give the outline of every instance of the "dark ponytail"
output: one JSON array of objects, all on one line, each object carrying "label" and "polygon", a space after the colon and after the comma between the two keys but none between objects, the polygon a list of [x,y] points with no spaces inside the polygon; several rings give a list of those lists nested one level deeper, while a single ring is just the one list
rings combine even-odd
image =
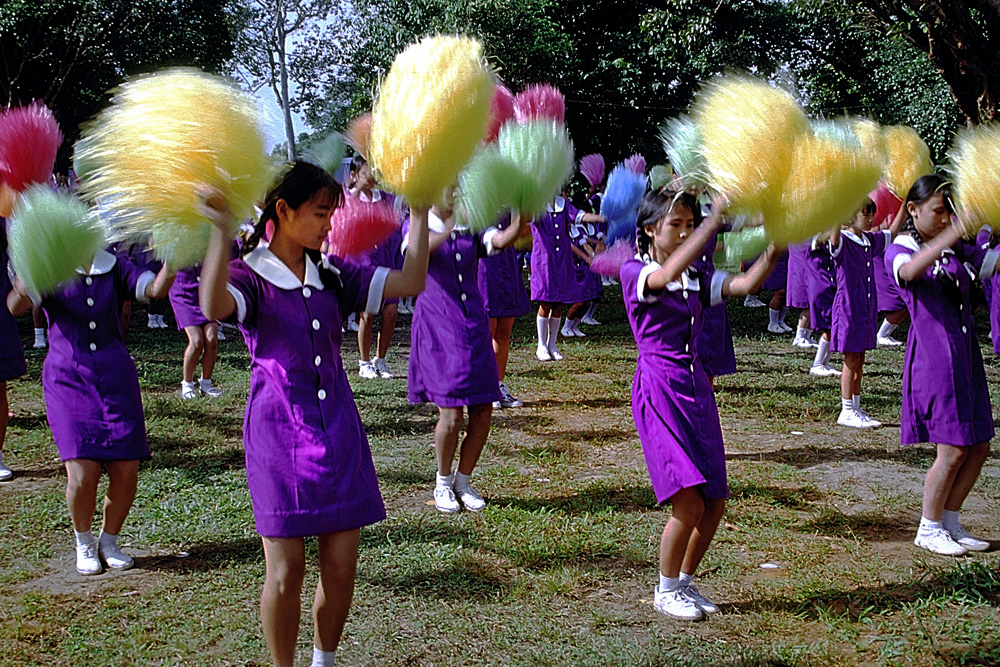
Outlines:
[{"label": "dark ponytail", "polygon": [[350,165],[347,189],[352,189],[357,186],[357,182],[356,177],[362,167],[368,164],[366,158],[359,154],[353,157]]},{"label": "dark ponytail", "polygon": [[702,213],[695,197],[687,192],[677,192],[667,189],[647,192],[641,202],[638,210],[636,244],[640,255],[644,257],[649,254],[650,239],[645,230],[646,226],[656,225],[669,215],[675,205],[684,205],[692,212],[694,219],[694,227],[698,227],[702,221]]},{"label": "dark ponytail", "polygon": [[[262,212],[253,232],[244,245],[242,254],[246,255],[257,247],[265,233],[267,220],[272,220],[276,227],[278,220],[275,206],[279,200],[284,200],[290,208],[296,209],[324,190],[330,193],[333,209],[340,207],[343,203],[343,190],[329,172],[311,163],[303,161],[295,161],[285,165],[265,200]],[[315,261],[319,258],[309,254]]]},{"label": "dark ponytail", "polygon": [[919,243],[923,243],[923,239],[916,228],[914,220],[908,208],[908,204],[912,202],[917,206],[923,205],[936,194],[941,193],[948,211],[954,213],[951,184],[938,174],[932,174],[923,176],[915,181],[908,192],[903,205],[906,211],[906,220],[902,231],[908,233]]}]

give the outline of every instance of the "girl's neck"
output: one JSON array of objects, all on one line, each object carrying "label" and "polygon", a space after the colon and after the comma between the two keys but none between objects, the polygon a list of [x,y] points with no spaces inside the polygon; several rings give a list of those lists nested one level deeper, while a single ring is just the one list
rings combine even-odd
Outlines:
[{"label": "girl's neck", "polygon": [[287,266],[300,281],[304,281],[305,269],[305,247],[291,239],[286,235],[281,234],[276,231],[270,243],[269,250]]},{"label": "girl's neck", "polygon": [[649,248],[649,255],[651,260],[662,266],[670,257],[670,253],[668,252],[659,251],[656,247],[651,244]]}]

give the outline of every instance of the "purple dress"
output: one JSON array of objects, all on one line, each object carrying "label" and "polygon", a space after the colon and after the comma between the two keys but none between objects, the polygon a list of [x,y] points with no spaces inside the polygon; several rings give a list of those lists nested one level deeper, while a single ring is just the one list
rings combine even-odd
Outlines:
[{"label": "purple dress", "polygon": [[583,213],[561,198],[557,198],[555,206],[550,205],[547,212],[533,222],[532,227],[533,243],[531,253],[531,300],[549,303],[571,304],[578,302],[578,291],[569,231],[570,225],[576,221],[582,219]]},{"label": "purple dress", "polygon": [[781,253],[773,271],[762,285],[763,289],[776,291],[781,290],[785,290],[787,286],[789,252],[787,250]]},{"label": "purple dress", "polygon": [[[521,317],[530,311],[530,303],[518,263],[516,251],[512,245],[501,250],[495,254],[480,258],[478,270],[478,283],[484,306],[489,318]],[[505,214],[498,224],[498,229],[505,229],[509,224],[510,219],[509,214]]]},{"label": "purple dress", "polygon": [[[375,267],[387,267],[391,269],[401,269],[404,257],[401,251],[402,235],[402,228],[399,228],[385,241],[377,245],[365,253],[347,258],[353,263],[368,263]],[[396,200],[393,195],[374,189],[371,199],[367,198],[363,193],[358,194],[361,200],[367,202],[379,202],[384,200],[389,206],[395,206]],[[384,305],[398,303],[398,298],[393,298],[382,301]],[[348,192],[344,196],[351,196]]]},{"label": "purple dress", "polygon": [[[589,264],[583,259],[574,253],[573,257],[575,277],[578,291],[578,302],[588,302],[599,298],[601,294],[600,287],[600,279],[590,268]],[[570,224],[570,237],[575,245],[582,249],[583,244],[597,238],[598,230],[594,224],[581,222]]]},{"label": "purple dress", "polygon": [[884,230],[877,232],[863,232],[859,236],[850,231],[842,232],[839,246],[830,248],[836,274],[836,292],[832,309],[831,349],[843,353],[858,353],[877,348],[878,309],[875,276],[874,256],[883,254],[891,239],[891,232]]},{"label": "purple dress", "polygon": [[890,273],[889,267],[886,267],[883,261],[883,256],[877,255],[872,258],[874,268],[877,298],[877,308],[879,312],[896,311],[906,308],[899,289]]},{"label": "purple dress", "polygon": [[994,435],[994,427],[986,377],[978,341],[975,335],[970,295],[974,272],[984,278],[993,274],[998,254],[960,240],[916,280],[902,283],[899,278],[899,270],[920,248],[910,235],[900,235],[888,248],[885,259],[899,285],[912,321],[907,338],[902,387],[901,439],[903,445],[922,442],[966,446],[989,441]]},{"label": "purple dress", "polygon": [[810,313],[810,322],[813,329],[819,331],[825,331],[832,329],[832,309],[837,289],[835,271],[832,258],[827,243],[818,243],[814,237],[809,247],[805,271]]},{"label": "purple dress", "polygon": [[[703,309],[703,326],[697,337],[698,354],[707,375],[711,377],[718,377],[735,373],[737,369],[732,332],[726,304],[722,301]],[[710,278],[715,274],[714,255],[718,240],[718,232],[705,245],[701,258],[696,262],[697,268]]]},{"label": "purple dress", "polygon": [[386,516],[367,439],[340,356],[342,314],[359,310],[378,313],[388,269],[352,264],[335,259],[317,264],[307,257],[304,284],[263,244],[243,258],[231,261],[229,290],[238,304],[234,316],[251,353],[251,382],[244,422],[246,468],[257,531],[265,537],[300,537],[354,529],[382,520]]},{"label": "purple dress", "polygon": [[659,294],[647,294],[645,287],[648,276],[659,265],[634,259],[625,263],[620,272],[624,303],[638,349],[638,356],[632,395],[633,415],[657,500],[662,503],[684,488],[700,487],[706,499],[726,498],[728,494],[724,445],[715,397],[697,352],[695,341],[701,328],[704,308],[721,300],[721,286],[726,273],[718,270],[711,278],[694,267]]},{"label": "purple dress", "polygon": [[[0,382],[17,378],[26,372],[26,366],[16,320],[4,304],[0,309]],[[6,220],[0,216],[0,294],[5,300],[12,287],[7,270],[8,264],[6,226]]]},{"label": "purple dress", "polygon": [[174,313],[178,330],[182,331],[189,326],[202,326],[210,323],[201,310],[199,299],[199,288],[201,264],[178,271],[175,280],[168,293],[170,303]]},{"label": "purple dress", "polygon": [[[983,277],[982,284],[985,298],[988,306],[993,350],[994,354],[1000,354],[1000,299],[993,298],[995,294],[1000,294],[1000,275],[995,273],[991,276]],[[976,243],[982,250],[1000,250],[1000,246],[994,240],[990,228],[985,228],[977,234]]]},{"label": "purple dress", "polygon": [[809,308],[808,284],[806,276],[806,265],[810,249],[809,242],[789,246],[788,251],[786,304],[789,307],[803,309]]},{"label": "purple dress", "polygon": [[132,298],[145,301],[145,288],[156,278],[152,272],[143,272],[126,258],[98,251],[89,275],[78,269],[81,277],[42,298],[41,303],[48,324],[49,346],[42,373],[47,419],[62,459],[133,460],[149,457],[139,385],[136,368],[123,342],[120,317],[123,303]]},{"label": "purple dress", "polygon": [[[430,254],[425,290],[416,301],[411,327],[411,351],[408,370],[408,396],[411,403],[431,402],[440,407],[454,407],[485,404],[500,400],[498,370],[489,327],[489,319],[477,284],[479,256],[493,251],[489,239],[497,230],[492,228],[481,235],[456,230]],[[432,229],[443,230],[443,223],[431,213],[429,223]]]}]

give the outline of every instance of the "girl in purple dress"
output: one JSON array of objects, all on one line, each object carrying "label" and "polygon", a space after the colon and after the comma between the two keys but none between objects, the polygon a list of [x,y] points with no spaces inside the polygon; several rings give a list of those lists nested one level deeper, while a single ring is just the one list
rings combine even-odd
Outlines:
[{"label": "girl in purple dress", "polygon": [[856,428],[880,427],[882,423],[872,419],[860,405],[860,392],[866,351],[876,349],[877,319],[878,311],[873,256],[882,255],[898,231],[898,226],[878,232],[871,231],[876,205],[868,199],[854,217],[848,229],[843,231],[837,226],[830,237],[830,252],[834,263],[837,286],[832,313],[831,346],[833,350],[844,354],[844,365],[841,378],[842,408],[837,421],[839,425]]},{"label": "girl in purple dress", "polygon": [[[218,322],[208,319],[202,312],[199,302],[200,264],[178,271],[176,279],[169,292],[169,300],[174,313],[178,330],[184,331],[188,339],[188,344],[184,352],[182,371],[181,399],[193,399],[202,394],[211,397],[219,397],[222,391],[212,386],[212,377],[218,356],[219,326]],[[194,377],[200,359],[202,372],[199,382],[195,384]]]},{"label": "girl in purple dress", "polygon": [[[206,192],[205,212],[215,224],[202,269],[200,298],[203,312],[211,319],[235,319],[251,353],[251,384],[244,424],[247,475],[257,530],[262,536],[267,572],[260,605],[263,628],[274,665],[285,667],[293,665],[300,618],[300,599],[305,567],[305,535],[318,537],[320,578],[314,598],[314,665],[332,665],[352,599],[361,527],[386,517],[371,454],[340,354],[342,314],[359,309],[378,313],[382,299],[417,293],[424,286],[427,258],[426,209],[413,208],[413,240],[399,271],[323,258],[318,252],[331,226],[330,213],[343,202],[343,190],[328,172],[307,162],[290,164],[269,193],[253,236],[244,246],[244,257],[230,261],[228,234],[230,214],[218,195]],[[268,221],[273,221],[274,234],[269,244],[259,243]]]},{"label": "girl in purple dress", "polygon": [[605,250],[604,241],[598,238],[597,223],[582,222],[570,224],[569,235],[572,241],[571,248],[573,255],[574,272],[577,286],[577,301],[568,308],[566,316],[561,332],[564,337],[586,337],[585,333],[580,330],[579,326],[585,315],[589,314],[591,306],[600,297],[600,282],[598,276],[590,270],[590,263],[595,253]]},{"label": "girl in purple dress", "polygon": [[[394,334],[398,311],[398,298],[384,299],[380,314],[383,322],[377,337],[376,358],[372,361],[370,355],[375,315],[362,311],[358,316],[359,376],[368,379],[390,379],[394,377],[388,366],[386,357]],[[350,169],[349,195],[370,203],[385,201],[391,205],[395,199],[390,195],[374,188],[376,180],[366,159],[359,155],[353,158]],[[397,231],[393,236],[358,259],[363,262],[395,269],[401,268],[402,258],[400,247],[402,236],[401,231]]]},{"label": "girl in purple dress", "polygon": [[959,513],[989,454],[994,428],[990,400],[979,344],[975,336],[972,305],[970,296],[973,278],[989,279],[995,273],[998,253],[962,240],[963,230],[954,220],[950,185],[936,174],[918,178],[906,196],[906,231],[889,248],[884,259],[892,271],[912,319],[906,345],[902,391],[901,444],[937,442],[937,456],[925,479],[922,516],[914,544],[939,554],[956,556],[988,549],[990,543],[970,536],[959,522]]},{"label": "girl in purple dress", "polygon": [[[878,346],[897,347],[904,344],[892,336],[895,331],[906,319],[908,315],[902,295],[891,274],[890,268],[884,265],[883,256],[877,256],[872,258],[875,271],[878,311],[886,314],[877,332],[877,342]],[[892,228],[897,218],[905,218],[905,207],[901,206],[891,222],[887,219],[881,223],[884,228]]]},{"label": "girl in purple dress", "polygon": [[772,290],[772,297],[768,303],[769,317],[768,332],[776,334],[784,334],[792,332],[792,328],[785,323],[788,309],[786,301],[789,264],[789,255],[787,250],[779,259],[775,269],[763,284],[763,289]]},{"label": "girl in purple dress", "polygon": [[632,394],[633,415],[658,503],[670,501],[674,509],[660,539],[660,582],[655,591],[654,608],[676,618],[695,620],[719,609],[690,584],[723,516],[728,491],[724,445],[715,397],[697,352],[696,339],[702,323],[704,309],[727,296],[744,295],[758,288],[775,264],[779,253],[773,246],[744,274],[733,276],[719,270],[708,276],[696,263],[709,239],[718,232],[722,206],[714,205],[712,217],[696,227],[702,214],[692,194],[659,191],[646,194],[639,208],[637,238],[638,256],[623,265],[620,274],[627,314],[639,352]]},{"label": "girl in purple dress", "polygon": [[547,212],[532,222],[531,281],[531,300],[539,302],[536,324],[538,339],[535,357],[542,361],[562,360],[562,356],[556,345],[560,327],[563,305],[577,303],[578,291],[569,231],[573,222],[604,222],[602,216],[578,210],[563,197],[557,196],[547,208]]},{"label": "girl in purple dress", "polygon": [[[501,400],[496,358],[493,351],[488,318],[477,282],[479,259],[513,244],[521,230],[520,216],[513,213],[510,225],[503,230],[491,228],[480,234],[474,234],[456,226],[451,197],[445,197],[445,201],[433,209],[430,216],[430,253],[426,288],[417,301],[411,327],[411,351],[408,375],[408,395],[411,403],[434,403],[439,409],[439,418],[435,431],[435,447],[437,470],[434,500],[436,508],[443,512],[457,512],[463,507],[471,511],[481,511],[487,504],[470,484],[470,478],[487,440],[494,401]],[[459,448],[459,438],[466,406],[468,410],[468,426]],[[413,229],[404,236],[403,246],[407,248]],[[451,469],[457,451],[459,458],[456,472]]]},{"label": "girl in purple dress", "polygon": [[[13,472],[3,461],[3,448],[8,424],[9,406],[7,394],[7,381],[22,376],[27,370],[15,317],[4,307],[0,312],[0,481],[7,481],[13,477]],[[8,260],[7,253],[6,221],[4,217],[0,217],[0,294],[7,294],[12,290],[7,271]],[[10,192],[8,186],[0,183],[0,189]],[[0,193],[0,197],[6,196]]]},{"label": "girl in purple dress", "polygon": [[[134,561],[118,547],[117,540],[136,495],[139,459],[149,457],[137,371],[124,343],[120,319],[124,302],[132,297],[143,301],[165,297],[175,274],[165,267],[157,274],[139,269],[128,259],[100,250],[87,267],[77,267],[78,279],[58,287],[54,293],[34,298],[42,308],[48,323],[49,345],[42,376],[47,420],[68,474],[66,498],[76,538],[76,570],[86,575],[101,573],[103,564],[115,569],[128,569]],[[103,506],[104,510],[100,539],[96,541],[91,531],[102,468],[107,470],[110,480]],[[7,308],[16,315],[29,311],[33,302],[18,279],[7,298]]]},{"label": "girl in purple dress", "polygon": [[810,250],[810,241],[789,246],[786,301],[787,307],[801,309],[792,345],[799,348],[806,349],[816,347],[817,343],[812,337],[812,328],[810,318],[808,290],[807,264]]},{"label": "girl in purple dress", "polygon": [[836,276],[828,243],[831,233],[814,236],[807,245],[808,252],[804,269],[804,279],[808,296],[809,320],[815,332],[820,334],[813,363],[810,369],[810,375],[821,377],[841,376],[842,372],[830,366],[832,315],[832,308],[836,292]]}]

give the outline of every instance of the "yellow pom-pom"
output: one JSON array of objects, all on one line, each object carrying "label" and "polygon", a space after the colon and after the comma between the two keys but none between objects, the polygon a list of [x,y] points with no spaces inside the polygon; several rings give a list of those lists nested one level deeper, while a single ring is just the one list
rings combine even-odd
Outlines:
[{"label": "yellow pom-pom", "polygon": [[235,216],[234,223],[253,216],[253,205],[262,199],[274,169],[264,150],[264,136],[257,122],[256,105],[247,95],[222,78],[185,67],[138,77],[127,82],[114,95],[112,102],[87,129],[81,143],[77,144],[78,158],[92,166],[83,183],[86,194],[113,209],[120,226],[116,234],[132,239],[169,238],[172,242],[153,248],[158,257],[179,268],[200,252],[187,248],[187,261],[178,261],[179,238],[190,232],[193,244],[208,236],[197,229],[210,224],[199,210],[199,188],[206,185],[221,190]]},{"label": "yellow pom-pom", "polygon": [[797,137],[808,131],[808,120],[799,105],[786,93],[765,83],[744,76],[729,76],[707,88],[695,108],[696,122],[702,138],[712,186],[730,197],[732,210],[751,213],[774,208],[780,195],[780,189],[788,174],[793,146]]},{"label": "yellow pom-pom", "polygon": [[783,190],[782,201],[785,211],[785,217],[765,218],[765,227],[771,239],[784,244],[800,242],[846,221],[860,207],[879,181],[883,167],[882,154],[865,147],[847,121],[815,123],[810,133],[802,135],[797,139],[792,156],[790,173]]},{"label": "yellow pom-pom", "polygon": [[412,45],[397,56],[388,74],[380,85],[372,116],[369,157],[381,184],[407,197],[412,204],[429,205],[437,200],[444,188],[452,184],[486,135],[495,78],[486,62],[479,42],[468,38],[437,36]]},{"label": "yellow pom-pom", "polygon": [[883,179],[891,191],[900,199],[904,199],[913,183],[922,176],[933,173],[934,166],[931,160],[929,148],[916,131],[907,126],[891,126],[883,129],[887,153],[887,162]]},{"label": "yellow pom-pom", "polygon": [[950,155],[955,188],[960,207],[972,213],[972,217],[968,219],[963,218],[967,231],[974,234],[980,225],[987,224],[996,229],[1000,229],[1000,125],[993,123],[959,131]]},{"label": "yellow pom-pom", "polygon": [[850,118],[849,123],[850,129],[859,141],[865,154],[872,160],[878,160],[883,166],[883,170],[887,159],[887,147],[885,137],[881,127],[877,122],[866,118]]}]

